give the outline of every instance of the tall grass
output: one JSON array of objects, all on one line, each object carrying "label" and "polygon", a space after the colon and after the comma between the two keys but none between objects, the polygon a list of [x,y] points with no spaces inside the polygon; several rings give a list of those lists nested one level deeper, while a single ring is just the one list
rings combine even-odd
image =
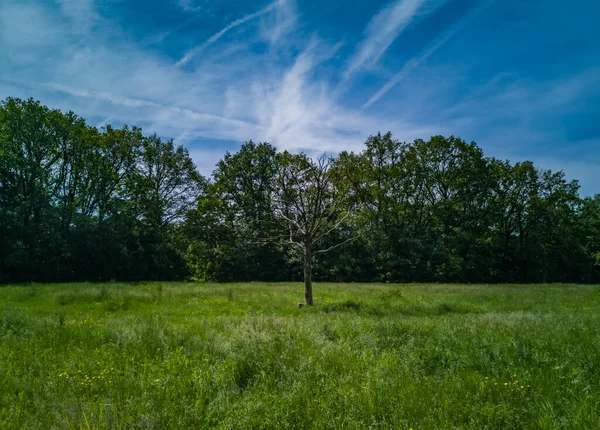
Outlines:
[{"label": "tall grass", "polygon": [[85,284],[10,286],[0,288],[0,427],[4,429],[41,428],[211,428],[236,429],[337,428],[341,429],[524,428],[600,428],[600,288],[592,286],[546,285],[485,286],[316,284],[317,305],[299,310],[295,305],[302,293],[300,285],[267,284],[217,285],[173,283],[149,284]]}]

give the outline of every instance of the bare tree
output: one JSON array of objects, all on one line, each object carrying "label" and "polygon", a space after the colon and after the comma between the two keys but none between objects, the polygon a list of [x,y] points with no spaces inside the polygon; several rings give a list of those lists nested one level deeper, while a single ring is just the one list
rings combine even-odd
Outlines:
[{"label": "bare tree", "polygon": [[273,206],[275,216],[287,227],[286,242],[300,252],[303,257],[305,292],[305,303],[313,306],[312,285],[312,259],[315,254],[324,253],[343,245],[354,238],[350,237],[332,246],[319,249],[322,240],[341,227],[349,214],[345,193],[337,187],[333,179],[331,166],[333,160],[324,154],[314,161],[304,154],[292,155],[286,151],[280,155],[275,178],[275,185],[273,193]]}]

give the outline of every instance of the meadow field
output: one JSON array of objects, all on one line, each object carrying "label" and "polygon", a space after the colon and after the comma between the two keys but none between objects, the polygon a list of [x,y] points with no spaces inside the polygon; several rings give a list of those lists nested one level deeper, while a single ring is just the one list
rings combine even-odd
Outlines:
[{"label": "meadow field", "polygon": [[600,429],[600,286],[556,285],[432,285],[314,284],[315,307],[297,308],[303,290],[301,284],[201,284],[189,283],[83,284],[0,286],[0,429],[51,428],[170,429],[434,429],[438,428],[509,429]]}]

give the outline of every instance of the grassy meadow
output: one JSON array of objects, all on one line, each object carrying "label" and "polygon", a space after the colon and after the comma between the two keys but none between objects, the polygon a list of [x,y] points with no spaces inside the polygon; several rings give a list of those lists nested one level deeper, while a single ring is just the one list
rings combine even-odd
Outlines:
[{"label": "grassy meadow", "polygon": [[315,307],[298,309],[296,305],[303,293],[301,284],[271,284],[117,283],[9,286],[0,287],[0,429],[104,428],[337,429],[433,429],[437,428],[510,429],[600,429],[600,287],[565,285],[423,285],[315,284]]}]

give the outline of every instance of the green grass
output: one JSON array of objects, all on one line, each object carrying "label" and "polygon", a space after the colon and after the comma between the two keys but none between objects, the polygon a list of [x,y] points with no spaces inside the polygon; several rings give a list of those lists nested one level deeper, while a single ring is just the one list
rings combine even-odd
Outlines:
[{"label": "green grass", "polygon": [[0,429],[46,428],[112,428],[337,429],[540,428],[600,429],[600,286],[516,285],[507,286],[315,284],[315,307],[298,309],[295,305],[302,296],[301,284],[227,284],[148,283],[144,284],[73,284],[0,287]]}]

